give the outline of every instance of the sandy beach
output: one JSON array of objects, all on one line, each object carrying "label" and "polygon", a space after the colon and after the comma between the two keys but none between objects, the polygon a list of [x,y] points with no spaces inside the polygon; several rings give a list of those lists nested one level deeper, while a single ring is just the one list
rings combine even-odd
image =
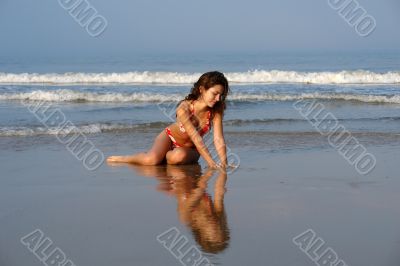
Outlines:
[{"label": "sandy beach", "polygon": [[[52,247],[42,253],[47,255],[56,247],[63,251],[68,259],[76,265],[181,265],[185,249],[197,247],[202,257],[214,265],[312,265],[312,260],[291,240],[308,229],[313,230],[325,243],[326,248],[331,247],[347,265],[397,265],[400,233],[398,226],[400,215],[397,205],[400,182],[397,177],[398,140],[368,145],[368,149],[376,156],[378,162],[374,170],[366,176],[359,175],[335,150],[323,145],[313,149],[302,147],[278,150],[241,148],[237,145],[232,146],[241,158],[240,167],[233,173],[222,178],[218,172],[208,173],[202,163],[198,166],[165,166],[143,167],[124,165],[103,165],[94,171],[88,171],[52,136],[42,139],[40,145],[15,147],[14,151],[1,150],[2,174],[0,181],[0,219],[2,227],[0,235],[0,264],[9,266],[43,264],[21,239],[38,229],[42,232],[42,240],[47,236],[52,242]],[[186,246],[179,252],[174,252],[156,238],[174,227],[180,235],[187,238]],[[125,139],[120,137],[113,147],[105,145],[100,136],[92,136],[92,141],[107,154],[115,150],[126,151],[140,143],[125,144]],[[206,244],[200,240],[198,234],[206,236],[210,232],[209,240],[214,244]],[[187,204],[191,200],[195,209],[187,212]]]}]

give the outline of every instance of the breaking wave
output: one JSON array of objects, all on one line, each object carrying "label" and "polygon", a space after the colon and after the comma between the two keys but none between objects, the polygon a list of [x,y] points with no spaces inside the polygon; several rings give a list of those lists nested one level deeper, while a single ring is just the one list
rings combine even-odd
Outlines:
[{"label": "breaking wave", "polygon": [[[58,102],[103,102],[118,103],[141,102],[153,102],[157,103],[168,102],[178,102],[184,98],[185,94],[175,93],[177,94],[165,93],[142,93],[96,92],[85,92],[66,89],[49,91],[41,90],[36,90],[28,92],[12,92],[0,93],[0,100],[35,101]],[[391,103],[396,104],[400,103],[400,95],[370,95],[350,93],[327,93],[317,92],[293,94],[295,93],[275,93],[261,92],[259,93],[233,93],[228,96],[228,101],[239,102],[264,101],[290,101],[306,99],[356,101],[370,103]]]},{"label": "breaking wave", "polygon": [[[74,72],[64,73],[47,73],[43,74],[33,73],[0,73],[0,84],[104,84],[144,84],[175,85],[191,84],[197,80],[201,73],[168,72],[134,71],[135,72],[115,73],[78,73]],[[231,84],[264,84],[287,83],[322,84],[400,84],[400,72],[396,71],[383,73],[379,73],[363,70],[352,71],[324,72],[299,72],[295,71],[263,70],[256,70],[244,72],[227,72],[225,74]]]},{"label": "breaking wave", "polygon": [[[161,130],[172,123],[170,122],[158,121],[156,122],[135,124],[123,123],[99,123],[61,126],[61,128],[40,126],[18,126],[0,127],[0,137],[17,137],[32,136],[55,135],[61,135],[76,134],[80,133],[85,134],[113,133],[124,132],[144,132]],[[227,131],[231,134],[243,134],[243,126],[258,124],[264,125],[285,123],[289,124],[296,123],[303,123],[308,124],[308,120],[301,119],[289,118],[285,119],[281,118],[273,118],[269,119],[234,119],[224,121],[224,125],[227,126],[240,127],[240,131],[232,131],[232,128]],[[356,121],[369,122],[384,121],[397,123],[400,119],[400,117],[395,116],[395,117],[360,118],[338,119],[339,121],[348,122]],[[301,132],[297,131],[293,132],[289,131],[279,131],[276,133],[283,134],[300,134]],[[255,132],[251,131],[251,134],[272,134],[275,132],[267,131]],[[306,133],[308,134],[320,134],[315,131]],[[360,132],[356,134],[369,134],[366,132]],[[377,132],[368,132],[373,134],[377,134]],[[396,136],[400,136],[400,134],[395,134]],[[394,133],[387,133],[390,135]],[[302,134],[306,134],[304,131]]]},{"label": "breaking wave", "polygon": [[21,126],[9,127],[0,127],[0,137],[25,136],[55,135],[74,134],[80,133],[85,134],[93,134],[111,132],[138,131],[146,129],[154,129],[163,128],[169,124],[165,122],[152,122],[154,123],[134,124],[103,123],[88,124],[84,125],[76,125],[67,126],[59,128],[55,127],[35,126],[25,127]]}]

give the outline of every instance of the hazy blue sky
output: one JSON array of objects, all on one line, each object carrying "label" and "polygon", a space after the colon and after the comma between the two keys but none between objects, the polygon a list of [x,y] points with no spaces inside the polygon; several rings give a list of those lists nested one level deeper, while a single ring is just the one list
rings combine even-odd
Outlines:
[{"label": "hazy blue sky", "polygon": [[376,30],[368,37],[360,37],[328,4],[328,0],[249,0],[245,1],[225,0],[204,0],[200,1],[166,0],[155,1],[151,0],[92,0],[88,1],[108,20],[108,27],[102,35],[96,38],[89,36],[60,5],[58,0],[0,0],[0,56],[78,56],[82,55],[99,56],[129,55],[140,53],[213,52],[299,51],[330,50],[373,50],[398,49],[400,45],[400,0],[357,0],[370,15],[374,16],[377,22]]}]

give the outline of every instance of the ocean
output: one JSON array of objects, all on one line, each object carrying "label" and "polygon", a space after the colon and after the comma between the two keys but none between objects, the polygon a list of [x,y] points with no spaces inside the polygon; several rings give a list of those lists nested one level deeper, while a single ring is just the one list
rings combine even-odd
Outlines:
[{"label": "ocean", "polygon": [[[231,55],[139,56],[131,58],[117,59],[60,60],[59,62],[39,60],[35,63],[25,60],[2,58],[0,65],[0,137],[15,138],[25,137],[25,142],[40,137],[55,134],[55,128],[47,127],[27,110],[23,102],[44,102],[61,110],[69,121],[82,132],[89,135],[124,133],[133,138],[140,138],[141,132],[148,130],[160,131],[175,119],[174,110],[177,103],[187,95],[193,83],[204,71],[217,70],[224,72],[230,83],[231,88],[224,123],[227,133],[243,135],[256,132],[261,135],[293,138],[318,134],[307,119],[301,116],[293,106],[294,102],[301,100],[318,101],[354,134],[362,133],[373,137],[377,134],[392,140],[400,131],[400,54],[319,54],[291,55],[279,54]],[[237,141],[233,136],[230,141],[246,145],[247,141]]]}]

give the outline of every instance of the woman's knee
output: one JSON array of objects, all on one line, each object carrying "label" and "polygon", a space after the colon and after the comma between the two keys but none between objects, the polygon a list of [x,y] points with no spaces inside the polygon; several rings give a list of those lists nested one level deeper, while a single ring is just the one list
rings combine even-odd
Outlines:
[{"label": "woman's knee", "polygon": [[180,164],[183,159],[183,157],[182,153],[175,150],[173,151],[171,151],[166,154],[166,159],[168,164]]},{"label": "woman's knee", "polygon": [[179,164],[194,163],[197,159],[198,161],[198,156],[191,156],[190,152],[185,150],[177,149],[170,152],[168,152],[166,157],[168,165],[169,164]]}]

